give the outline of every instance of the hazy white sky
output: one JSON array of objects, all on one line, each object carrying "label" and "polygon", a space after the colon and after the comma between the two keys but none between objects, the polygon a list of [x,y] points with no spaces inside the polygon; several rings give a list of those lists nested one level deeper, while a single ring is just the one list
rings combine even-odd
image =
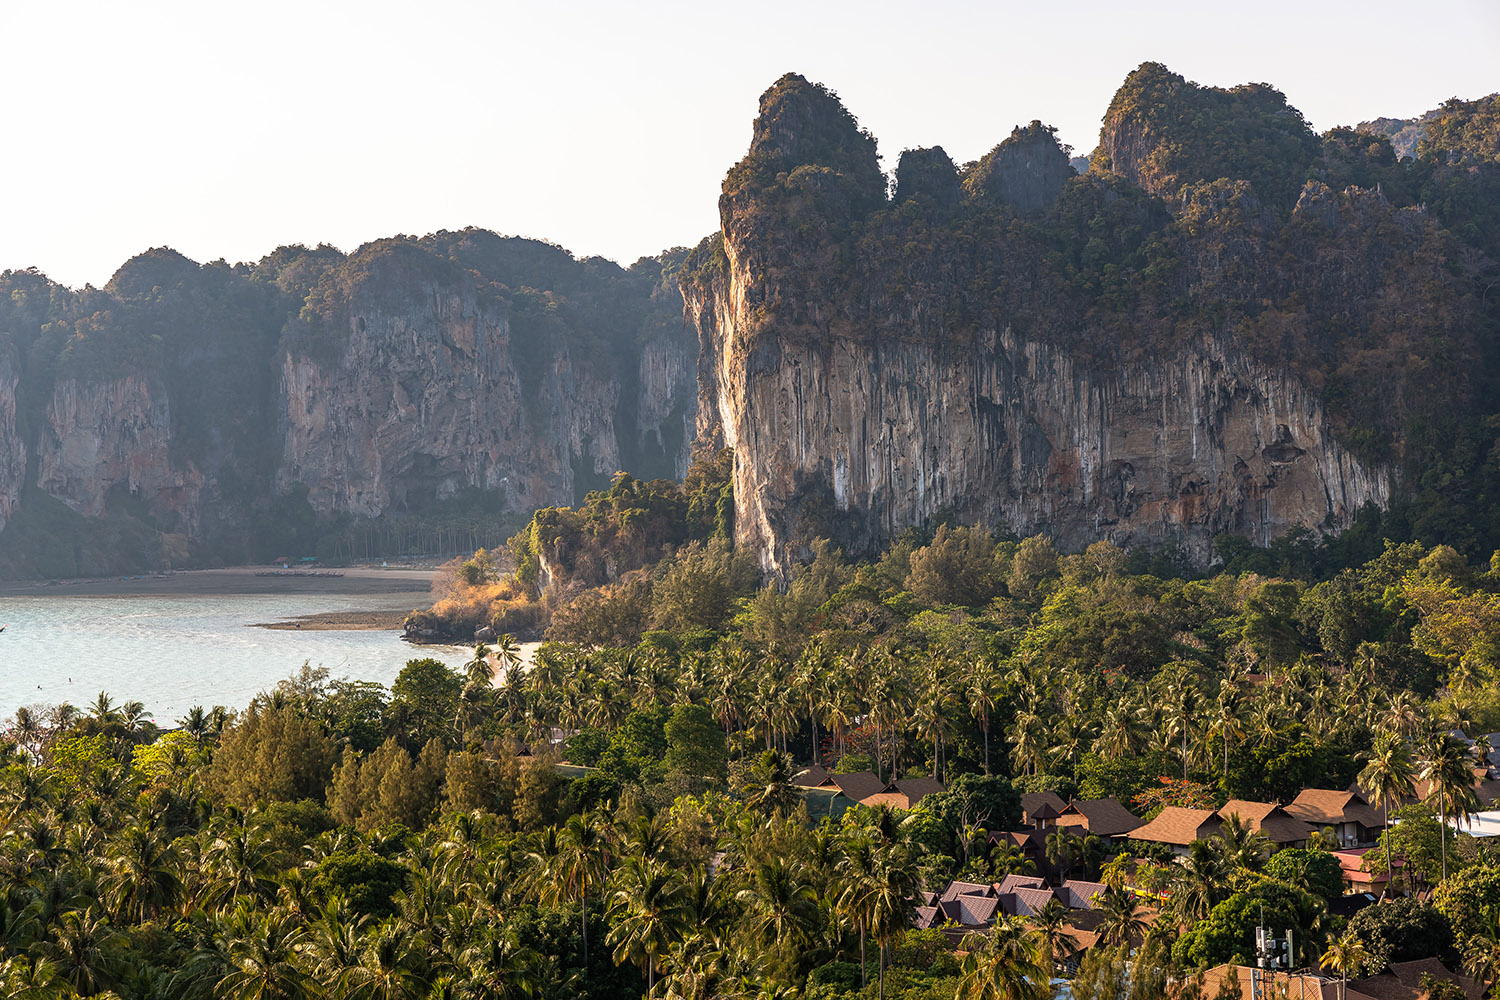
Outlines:
[{"label": "hazy white sky", "polygon": [[330,242],[346,250],[378,237],[473,225],[555,241],[579,255],[600,254],[623,262],[696,241],[717,227],[716,199],[723,173],[745,151],[760,92],[788,69],[828,84],[878,140],[888,170],[906,146],[941,144],[959,162],[979,156],[1019,124],[1039,117],[1082,154],[1094,148],[1101,113],[1124,76],[1143,60],[1157,60],[1201,83],[1272,82],[1320,129],[1381,116],[1412,116],[1451,96],[1478,97],[1500,89],[1500,4],[1496,0],[1176,2],[783,2],[487,3],[470,0],[209,2],[0,0],[5,145],[0,154],[0,269],[36,266],[68,285],[103,284],[122,261],[147,247],[167,244],[200,261],[257,259],[280,244]]}]

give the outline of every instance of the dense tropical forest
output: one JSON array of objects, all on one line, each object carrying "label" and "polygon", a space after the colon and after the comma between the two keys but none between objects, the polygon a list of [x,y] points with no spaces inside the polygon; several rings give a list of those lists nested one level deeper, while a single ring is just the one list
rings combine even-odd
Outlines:
[{"label": "dense tropical forest", "polygon": [[[1410,958],[1439,957],[1489,983],[1500,968],[1500,861],[1487,841],[1445,831],[1439,817],[1473,812],[1475,750],[1449,733],[1500,731],[1500,558],[1476,567],[1449,547],[1385,543],[1371,560],[1330,574],[1298,574],[1297,550],[1228,552],[1231,569],[1190,580],[1104,544],[1059,554],[1045,538],[1004,539],[957,525],[906,536],[878,560],[851,565],[827,544],[785,590],[766,586],[725,547],[712,461],[676,490],[622,478],[578,511],[544,512],[503,554],[480,553],[453,572],[453,602],[500,587],[539,606],[545,571],[561,594],[545,643],[524,669],[509,635],[477,649],[466,673],[414,658],[389,689],[307,668],[242,708],[197,709],[161,734],[132,702],[20,711],[6,732],[0,982],[7,997],[236,997],[1043,997],[1052,972],[1067,974],[1076,998],[1217,996],[1199,973],[1225,961],[1249,961],[1260,914],[1296,932],[1296,965],[1352,976]],[[1083,955],[1061,907],[997,920],[964,940],[912,924],[923,893],[1034,872],[1037,864],[993,832],[1020,828],[1022,793],[1056,789],[1065,798],[1117,798],[1141,815],[1238,799],[1287,802],[1302,789],[1354,786],[1402,819],[1370,857],[1399,869],[1393,902],[1347,917],[1335,909],[1343,888],[1323,840],[1268,856],[1264,837],[1233,823],[1175,864],[1159,845],[1055,831],[1046,838],[1046,866],[1108,885]],[[810,764],[887,781],[928,776],[944,785],[911,808],[858,806],[821,816],[793,775]],[[549,560],[562,547],[612,561],[616,542],[639,554],[638,578],[584,590],[590,558],[565,580]],[[650,517],[652,491],[681,518]]]},{"label": "dense tropical forest", "polygon": [[[1148,63],[1109,108],[1121,139],[1041,217],[995,206],[941,227],[951,162],[914,162],[894,205],[871,196],[875,223],[843,235],[896,260],[914,232],[938,242],[1006,232],[1094,334],[1188,329],[1151,305],[1171,298],[1200,321],[1249,308],[1258,351],[1293,353],[1359,451],[1401,464],[1404,498],[1332,539],[1294,533],[1265,548],[1223,535],[1207,570],[1169,550],[1125,551],[1103,540],[1079,550],[937,518],[864,559],[809,537],[804,564],[772,581],[736,547],[731,452],[702,453],[681,482],[619,473],[571,507],[542,508],[509,539],[449,566],[436,603],[407,620],[410,637],[475,645],[466,670],[414,656],[389,688],[310,666],[242,706],[200,706],[163,731],[136,701],[25,707],[7,721],[0,775],[0,995],[24,999],[421,1000],[573,997],[1044,1000],[1061,979],[1076,1000],[1228,1000],[1242,995],[1239,980],[1214,970],[1255,961],[1258,925],[1289,934],[1285,965],[1353,984],[1407,962],[1435,962],[1494,995],[1500,978],[1500,847],[1450,825],[1488,808],[1490,740],[1500,733],[1500,464],[1495,435],[1496,101],[1454,102],[1426,121],[1415,161],[1397,160],[1385,135],[1341,129],[1317,137],[1269,87],[1208,92]],[[162,308],[200,310],[204,281],[239,290],[243,324],[227,326],[203,393],[237,370],[239,352],[289,345],[311,356],[336,350],[340,285],[385,264],[468,272],[467,233],[405,242],[346,258],[296,250],[247,269],[152,256],[101,290],[67,294],[36,275],[6,274],[7,317],[27,316],[26,375],[178,356],[182,343],[146,320]],[[1309,179],[1372,240],[1397,228],[1418,266],[1385,302],[1390,339],[1354,347],[1338,340],[1337,311],[1309,312],[1282,254],[1321,225],[1318,212],[1291,219]],[[1142,819],[1291,801],[1307,790],[1358,790],[1381,830],[1354,871],[1323,828],[1283,851],[1238,813],[1182,844],[1054,827],[1020,847],[1034,796],[1114,804]],[[257,477],[271,539],[346,555],[392,526],[327,521],[301,492],[270,498],[265,410],[235,408],[181,441]],[[612,283],[632,285],[643,312],[624,319],[613,351],[656,324],[675,257],[590,277],[564,261],[553,285],[491,287],[517,318],[609,361],[573,309],[591,312]],[[959,887],[1033,886],[1083,884],[1082,900],[952,921],[935,904]],[[1018,197],[1005,152],[1052,138],[1037,124],[962,172],[963,191],[978,201]],[[0,556],[29,564],[78,520],[43,503],[18,516]],[[784,177],[752,155],[736,180],[839,196],[843,181],[807,170]],[[465,542],[502,535],[497,511],[477,505],[428,526]],[[1161,135],[1179,106],[1191,128],[1154,145],[1121,180],[1131,135]],[[681,262],[688,277],[711,281],[727,259],[711,239]],[[1213,256],[1215,284],[1178,284],[1190,252]],[[853,137],[825,158],[858,174],[871,151]],[[1403,295],[1456,308],[1405,323]],[[1452,975],[1400,994],[1453,1000]],[[1384,887],[1380,904],[1345,893],[1352,875]],[[1269,259],[1285,282],[1275,302],[1258,293]],[[885,178],[865,171],[844,195],[885,192]],[[839,803],[838,779],[858,779],[874,794]],[[1351,275],[1372,243],[1349,243]],[[542,642],[523,664],[516,636]]]}]

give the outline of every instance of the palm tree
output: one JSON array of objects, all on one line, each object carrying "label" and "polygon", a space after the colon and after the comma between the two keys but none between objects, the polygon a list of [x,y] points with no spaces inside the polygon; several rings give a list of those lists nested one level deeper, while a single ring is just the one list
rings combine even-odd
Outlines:
[{"label": "palm tree", "polygon": [[1244,730],[1240,720],[1243,709],[1243,703],[1239,690],[1226,684],[1219,694],[1211,724],[1211,731],[1219,737],[1223,744],[1223,775],[1227,778],[1230,748],[1231,742],[1243,738]]},{"label": "palm tree", "polygon": [[1375,798],[1381,803],[1383,820],[1386,827],[1387,892],[1393,883],[1393,866],[1389,835],[1391,806],[1414,793],[1414,774],[1410,750],[1405,740],[1395,733],[1388,732],[1378,734],[1368,762],[1356,778],[1360,791],[1368,798]]},{"label": "palm tree", "polygon": [[1235,812],[1227,817],[1220,830],[1210,840],[1211,847],[1222,859],[1228,871],[1233,872],[1239,870],[1255,872],[1260,870],[1275,847],[1266,835],[1257,830],[1253,830],[1248,822]]},{"label": "palm tree", "polygon": [[306,932],[294,922],[272,914],[258,916],[243,906],[231,919],[226,952],[230,970],[214,990],[217,1000],[302,1000],[309,995],[311,981],[295,960],[298,947],[306,937]]},{"label": "palm tree", "polygon": [[1044,1000],[1050,993],[1050,975],[1044,965],[1040,936],[1020,916],[999,916],[988,935],[973,931],[966,936],[962,946],[967,953],[962,961],[960,981],[957,992],[957,1000]]},{"label": "palm tree", "polygon": [[482,935],[463,949],[458,957],[458,966],[466,971],[466,977],[474,995],[499,1000],[513,1000],[534,995],[543,981],[541,975],[542,958],[535,951],[520,944],[512,930],[498,927],[486,927]]},{"label": "palm tree", "polygon": [[391,920],[378,927],[365,947],[360,964],[352,969],[347,979],[347,1000],[416,1000],[427,995],[427,985],[419,975],[418,967],[423,958],[421,947],[407,922],[402,920]]},{"label": "palm tree", "polygon": [[1051,973],[1059,962],[1068,960],[1075,951],[1075,942],[1067,929],[1070,919],[1070,912],[1062,902],[1054,897],[1032,916],[1031,922],[1038,934],[1042,949],[1043,967]]},{"label": "palm tree", "polygon": [[570,816],[561,830],[556,832],[556,852],[545,861],[545,878],[544,901],[555,903],[562,901],[577,902],[580,906],[584,976],[588,970],[588,902],[590,890],[604,882],[608,873],[607,843],[602,822],[597,813],[589,811]]},{"label": "palm tree", "polygon": [[1183,771],[1183,779],[1187,781],[1189,764],[1188,741],[1195,724],[1199,698],[1198,691],[1191,677],[1184,676],[1169,684],[1165,692],[1166,714],[1172,732],[1181,737],[1181,755]]},{"label": "palm tree", "polygon": [[1423,745],[1421,757],[1417,762],[1419,779],[1429,785],[1428,802],[1435,802],[1440,819],[1440,844],[1443,878],[1446,878],[1446,835],[1449,817],[1465,820],[1479,808],[1478,798],[1474,790],[1473,755],[1468,747],[1450,734],[1437,732]]},{"label": "palm tree", "polygon": [[792,761],[789,755],[773,750],[766,750],[760,754],[751,771],[752,784],[745,789],[747,806],[773,815],[788,815],[794,810],[799,799],[796,787],[792,782]]},{"label": "palm tree", "polygon": [[808,943],[817,929],[820,911],[808,868],[799,859],[774,856],[753,864],[747,873],[748,885],[736,894],[736,900],[747,909],[749,935],[767,951],[777,955],[778,964],[788,964],[789,952]]},{"label": "palm tree", "polygon": [[499,636],[495,642],[495,654],[500,662],[505,665],[507,677],[519,666],[522,658],[520,645],[513,634],[506,633]]},{"label": "palm tree", "polygon": [[893,939],[904,931],[910,922],[916,886],[915,874],[906,851],[898,844],[876,850],[874,868],[863,895],[862,903],[879,948],[879,999],[884,1000],[884,974],[888,949]]},{"label": "palm tree", "polygon": [[1117,701],[1105,709],[1099,736],[1094,740],[1093,749],[1108,759],[1117,760],[1134,755],[1142,748],[1143,741],[1140,721],[1134,706],[1124,701]]},{"label": "palm tree", "polygon": [[63,913],[51,939],[43,942],[40,948],[40,957],[52,962],[60,977],[65,980],[80,994],[90,996],[107,987],[112,980],[112,963],[109,954],[111,932],[102,915],[91,911],[74,911]]},{"label": "palm tree", "polygon": [[1171,903],[1176,916],[1181,923],[1187,924],[1206,919],[1215,905],[1223,900],[1224,890],[1235,871],[1224,856],[1211,842],[1199,840],[1190,845],[1190,852],[1179,867],[1172,884]]},{"label": "palm tree", "polygon": [[1098,930],[1098,943],[1105,947],[1116,946],[1128,951],[1136,940],[1143,939],[1148,925],[1140,913],[1136,897],[1130,891],[1111,888],[1096,897],[1103,918]]},{"label": "palm tree", "polygon": [[971,665],[967,691],[971,715],[978,721],[984,737],[984,774],[990,774],[990,739],[991,717],[1001,697],[1001,678],[993,663],[983,659],[978,659]]},{"label": "palm tree", "polygon": [[1469,936],[1464,945],[1464,970],[1486,987],[1486,995],[1493,995],[1494,988],[1500,980],[1500,912],[1490,910],[1484,929]]},{"label": "palm tree", "polygon": [[115,900],[115,913],[124,921],[143,923],[174,902],[182,886],[177,870],[177,852],[158,831],[134,825],[122,834],[108,860],[100,888]]},{"label": "palm tree", "polygon": [[1045,725],[1037,714],[1031,711],[1023,711],[1017,715],[1008,735],[1012,743],[1012,757],[1017,765],[1033,775],[1040,774],[1045,757],[1047,732]]},{"label": "palm tree", "polygon": [[1338,972],[1340,976],[1340,987],[1339,1000],[1345,1000],[1347,992],[1347,981],[1351,972],[1358,973],[1369,959],[1369,955],[1353,930],[1346,930],[1343,936],[1330,943],[1321,956],[1321,965]]},{"label": "palm tree", "polygon": [[664,863],[655,859],[627,858],[616,874],[616,887],[611,897],[609,913],[612,925],[606,941],[614,946],[613,958],[617,965],[629,961],[641,965],[646,973],[648,995],[654,987],[657,966],[686,929],[689,915],[684,887],[679,876]]}]

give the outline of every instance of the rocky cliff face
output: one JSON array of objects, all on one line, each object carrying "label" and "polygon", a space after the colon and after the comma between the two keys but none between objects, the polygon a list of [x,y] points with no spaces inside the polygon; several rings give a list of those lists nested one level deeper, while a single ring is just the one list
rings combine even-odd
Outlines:
[{"label": "rocky cliff face", "polygon": [[0,341],[0,530],[2,530],[19,502],[27,465],[27,452],[24,439],[17,421],[17,391],[20,375],[19,365],[13,349],[9,343]]},{"label": "rocky cliff face", "polygon": [[191,463],[175,464],[170,457],[171,415],[165,388],[142,375],[129,375],[103,382],[69,379],[56,383],[47,406],[38,449],[37,487],[88,518],[103,515],[110,492],[120,489],[144,502],[153,515],[168,523],[167,530],[191,534],[196,528],[202,477]]},{"label": "rocky cliff face", "polygon": [[[487,517],[573,503],[622,468],[645,478],[680,475],[688,463],[696,407],[696,340],[682,323],[678,293],[661,282],[668,259],[643,261],[628,271],[605,261],[579,261],[551,245],[469,231],[376,242],[347,257],[332,249],[282,248],[255,266],[198,265],[168,249],[153,250],[127,263],[106,288],[69,292],[28,271],[0,274],[0,526],[14,519],[27,484],[67,506],[40,504],[34,518],[0,544],[0,574],[63,575],[252,558],[256,537],[295,521],[301,533],[268,543],[313,551],[318,526],[338,516],[438,519],[482,510]],[[19,360],[42,362],[29,377]],[[25,483],[29,456],[36,479]]]},{"label": "rocky cliff face", "polygon": [[1102,537],[1123,545],[1178,544],[1199,564],[1209,561],[1213,535],[1228,531],[1264,544],[1295,527],[1337,533],[1364,503],[1387,504],[1395,482],[1389,468],[1363,466],[1332,436],[1322,404],[1302,382],[1214,342],[1148,362],[1102,367],[1048,344],[1018,338],[1009,330],[985,334],[977,350],[948,350],[930,343],[864,342],[842,338],[814,347],[747,343],[732,305],[691,294],[688,310],[710,334],[705,398],[725,443],[736,450],[737,541],[752,548],[769,571],[784,573],[804,555],[808,539],[829,536],[851,551],[870,552],[908,527],[950,512],[966,523],[1007,527],[1021,534],[1045,533],[1074,550]]},{"label": "rocky cliff face", "polygon": [[[1066,154],[1038,122],[1014,135],[963,177],[960,205],[940,150],[903,154],[894,204],[860,212],[857,197],[833,198],[827,193],[863,189],[847,154],[864,134],[829,108],[831,93],[791,76],[767,91],[748,158],[729,173],[721,202],[722,232],[690,256],[682,284],[687,316],[701,336],[699,438],[735,449],[736,538],[770,571],[785,575],[817,536],[828,536],[855,554],[870,554],[902,530],[950,513],[966,522],[1052,536],[1071,549],[1103,537],[1125,545],[1179,544],[1200,565],[1211,559],[1213,535],[1228,531],[1264,544],[1294,528],[1336,534],[1367,504],[1388,505],[1400,487],[1397,463],[1353,446],[1349,417],[1334,419],[1325,400],[1328,386],[1376,385],[1325,360],[1398,340],[1360,299],[1371,299],[1436,236],[1421,213],[1398,213],[1356,191],[1311,197],[1287,225],[1257,205],[1251,181],[1220,182],[1181,199],[1181,220],[1123,176],[1068,179]],[[1117,124],[1112,149],[1139,175],[1152,132]],[[1390,247],[1353,266],[1332,256],[1377,231]],[[1115,289],[1078,282],[1078,274],[1104,275],[1112,252],[1123,275]],[[1391,365],[1386,404],[1394,414],[1410,386]],[[1258,90],[1243,97],[1258,115],[1271,100]],[[1461,316],[1458,294],[1427,293]],[[770,147],[778,156],[769,167],[755,151]],[[775,122],[774,142],[760,134],[766,120]]]},{"label": "rocky cliff face", "polygon": [[[584,343],[513,325],[507,303],[485,295],[467,274],[442,271],[418,278],[403,274],[403,295],[393,300],[384,284],[395,276],[373,267],[368,278],[340,289],[338,301],[324,303],[336,328],[319,331],[319,339],[336,343],[335,352],[306,351],[293,340],[281,355],[279,491],[306,484],[312,507],[367,516],[428,508],[472,487],[501,496],[505,508],[523,513],[544,506],[573,504],[582,490],[603,484],[630,459],[652,454],[667,475],[682,469],[688,448],[681,426],[694,398],[691,338],[655,334],[639,344],[630,369],[622,372],[604,357],[579,355]],[[619,420],[624,397],[631,403],[626,421]]]}]

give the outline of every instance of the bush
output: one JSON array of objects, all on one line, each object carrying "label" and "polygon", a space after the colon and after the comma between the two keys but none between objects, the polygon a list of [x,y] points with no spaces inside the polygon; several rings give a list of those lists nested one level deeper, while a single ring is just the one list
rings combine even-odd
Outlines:
[{"label": "bush", "polygon": [[1361,910],[1350,919],[1349,928],[1370,955],[1372,967],[1378,968],[1388,963],[1406,961],[1435,956],[1448,963],[1457,959],[1453,927],[1448,917],[1436,908],[1411,898],[1402,898],[1379,903]]}]

